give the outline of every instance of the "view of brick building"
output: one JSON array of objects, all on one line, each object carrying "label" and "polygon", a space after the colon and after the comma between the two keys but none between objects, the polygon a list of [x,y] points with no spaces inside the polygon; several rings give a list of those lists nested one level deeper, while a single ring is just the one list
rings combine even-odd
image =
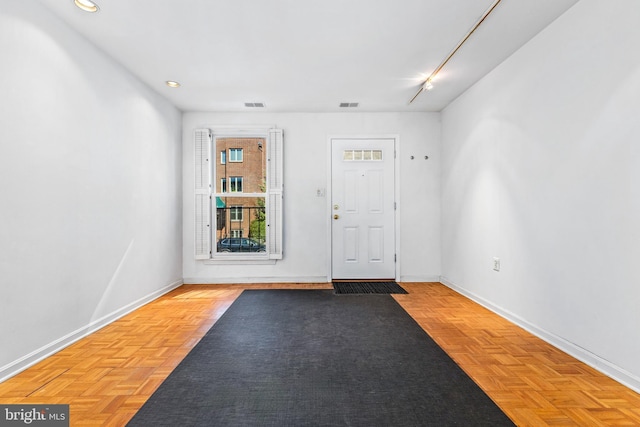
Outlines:
[{"label": "view of brick building", "polygon": [[215,144],[215,184],[214,182],[216,209],[216,235],[218,240],[228,237],[249,237],[262,243],[265,239],[264,224],[265,189],[266,175],[266,138],[233,138],[217,138]]}]

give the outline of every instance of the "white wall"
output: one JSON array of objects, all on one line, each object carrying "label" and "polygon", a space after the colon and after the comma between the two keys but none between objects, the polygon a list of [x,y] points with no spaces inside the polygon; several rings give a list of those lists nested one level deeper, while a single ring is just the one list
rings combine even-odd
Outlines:
[{"label": "white wall", "polygon": [[[443,280],[632,387],[640,390],[640,268],[640,119],[640,58],[638,54],[640,2],[633,0],[582,0],[534,39],[443,111],[442,240]],[[501,272],[493,272],[492,256],[501,258]]]},{"label": "white wall", "polygon": [[[328,137],[337,135],[382,134],[399,135],[399,173],[400,193],[397,198],[400,211],[400,281],[438,280],[440,272],[440,122],[438,113],[266,113],[185,113],[183,123],[183,154],[184,232],[183,267],[185,283],[211,283],[253,281],[278,282],[302,282],[327,281],[330,251],[327,237],[330,225],[330,213],[327,198],[317,197],[316,192],[318,188],[328,189]],[[266,125],[275,125],[284,130],[284,189],[284,259],[273,265],[210,265],[194,260],[193,201],[193,130],[200,127],[231,125]],[[430,160],[424,161],[424,155],[430,156]],[[412,154],[416,160],[409,160]]]},{"label": "white wall", "polygon": [[173,286],[181,284],[181,113],[37,4],[20,0],[3,0],[0,4],[0,51],[3,55],[0,70],[0,307],[0,380],[82,335],[92,326],[99,326]]}]

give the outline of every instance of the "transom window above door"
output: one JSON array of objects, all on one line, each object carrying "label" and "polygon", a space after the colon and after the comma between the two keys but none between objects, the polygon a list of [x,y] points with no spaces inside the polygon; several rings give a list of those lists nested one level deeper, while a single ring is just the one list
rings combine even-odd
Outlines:
[{"label": "transom window above door", "polygon": [[349,149],[343,151],[343,161],[383,161],[382,150],[375,150],[365,149],[367,150],[359,149]]}]

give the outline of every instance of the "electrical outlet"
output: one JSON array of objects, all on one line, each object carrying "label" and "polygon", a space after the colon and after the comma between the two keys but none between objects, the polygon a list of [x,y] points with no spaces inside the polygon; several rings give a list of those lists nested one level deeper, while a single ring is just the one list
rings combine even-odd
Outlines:
[{"label": "electrical outlet", "polygon": [[496,257],[494,257],[493,260],[493,270],[496,271],[500,271],[500,259]]}]

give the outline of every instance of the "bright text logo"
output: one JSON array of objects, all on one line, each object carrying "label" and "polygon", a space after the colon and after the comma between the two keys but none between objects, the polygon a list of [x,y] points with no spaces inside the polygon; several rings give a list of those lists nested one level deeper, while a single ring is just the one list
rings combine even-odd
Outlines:
[{"label": "bright text logo", "polygon": [[10,426],[31,425],[41,427],[69,427],[69,405],[39,405],[15,404],[13,405],[0,405],[0,427]]}]

